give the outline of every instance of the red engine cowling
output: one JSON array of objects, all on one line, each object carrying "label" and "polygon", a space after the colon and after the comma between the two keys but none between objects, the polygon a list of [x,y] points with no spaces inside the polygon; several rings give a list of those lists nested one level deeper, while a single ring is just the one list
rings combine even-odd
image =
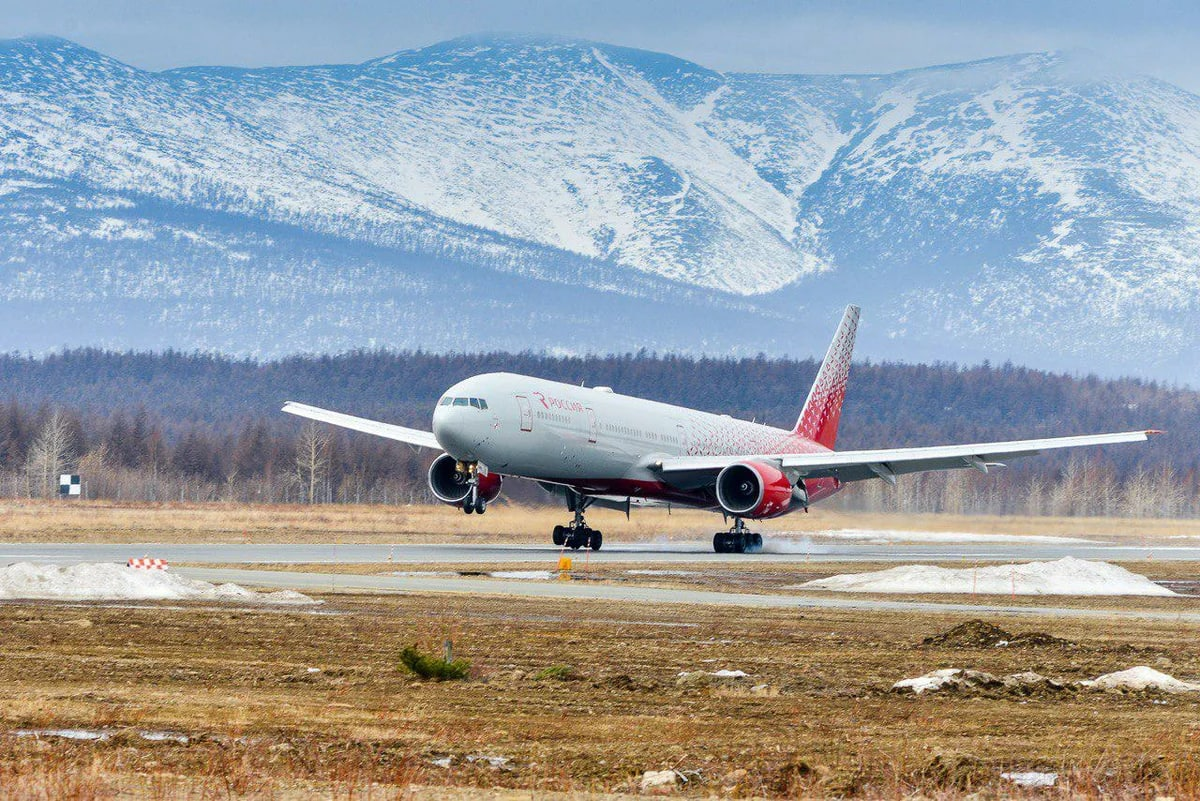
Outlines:
[{"label": "red engine cowling", "polygon": [[793,485],[780,470],[772,465],[760,462],[742,462],[727,466],[718,475],[716,482],[716,493],[718,502],[724,511],[731,515],[756,519],[775,517],[788,511],[793,497]]},{"label": "red engine cowling", "polygon": [[502,482],[502,476],[497,473],[489,473],[486,475],[478,474],[479,490],[479,494],[482,499],[489,503],[496,499],[501,494]]},{"label": "red engine cowling", "polygon": [[[467,497],[471,490],[470,475],[459,468],[459,464],[456,459],[448,454],[443,454],[433,461],[428,472],[428,484],[435,497],[442,502],[453,505],[458,505]],[[489,503],[499,496],[502,488],[502,477],[496,473],[483,474],[479,472],[478,477],[479,497]]]}]

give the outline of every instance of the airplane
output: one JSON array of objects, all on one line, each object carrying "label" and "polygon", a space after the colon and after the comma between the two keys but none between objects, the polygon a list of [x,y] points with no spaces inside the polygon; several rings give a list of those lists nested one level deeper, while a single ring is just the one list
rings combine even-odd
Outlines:
[{"label": "airplane", "polygon": [[554,526],[551,541],[558,547],[601,549],[604,535],[586,524],[585,511],[593,505],[629,511],[634,506],[677,505],[714,511],[734,521],[729,530],[715,533],[712,546],[717,553],[744,553],[762,550],[762,535],[748,530],[745,522],[773,518],[803,510],[843,489],[850,482],[879,479],[893,485],[901,474],[969,468],[984,473],[1013,459],[1058,449],[1146,441],[1153,430],[987,443],[845,451],[834,451],[861,309],[848,305],[795,425],[789,430],[616,393],[608,386],[582,387],[507,372],[476,375],[451,386],[434,406],[431,432],[380,422],[290,401],[283,406],[283,412],[441,452],[428,469],[428,484],[437,500],[480,515],[500,494],[504,476],[532,479],[563,500],[574,517],[567,525]]}]

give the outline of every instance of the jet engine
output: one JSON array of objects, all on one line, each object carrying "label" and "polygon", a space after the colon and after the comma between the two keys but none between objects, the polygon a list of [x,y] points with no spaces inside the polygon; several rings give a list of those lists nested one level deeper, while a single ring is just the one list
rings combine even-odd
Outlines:
[{"label": "jet engine", "polygon": [[730,515],[755,519],[774,517],[787,511],[793,499],[793,486],[786,476],[772,464],[751,461],[732,464],[724,468],[718,475],[716,481],[716,493],[718,502],[723,510]]},{"label": "jet engine", "polygon": [[[448,454],[443,454],[433,461],[429,469],[428,476],[429,487],[438,500],[451,505],[461,505],[471,492],[471,476],[457,460]],[[496,473],[481,473],[477,474],[478,486],[478,498],[488,504],[500,495],[502,484],[502,477]]]}]

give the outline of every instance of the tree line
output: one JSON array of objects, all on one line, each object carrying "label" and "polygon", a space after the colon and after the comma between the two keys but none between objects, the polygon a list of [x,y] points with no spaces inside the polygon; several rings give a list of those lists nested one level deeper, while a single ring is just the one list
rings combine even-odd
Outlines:
[{"label": "tree line", "polygon": [[[308,424],[277,412],[283,400],[299,400],[400,423],[425,426],[440,392],[459,379],[481,372],[507,370],[589,385],[609,385],[622,392],[790,427],[818,365],[814,360],[696,358],[642,354],[564,358],[532,354],[435,354],[374,351],[263,362],[200,354],[75,350],[40,358],[0,354],[0,429],[0,495],[33,496],[55,493],[60,472],[80,472],[89,496],[135,500],[215,500],[281,502],[422,502],[430,500],[423,478],[430,454],[376,438]],[[1114,447],[1074,456],[1059,454],[1027,460],[989,476],[954,473],[904,477],[895,490],[876,482],[861,483],[835,501],[849,508],[1001,513],[1063,514],[1192,515],[1200,513],[1200,392],[1148,382],[1053,374],[1010,366],[912,365],[862,362],[854,364],[838,445],[843,448],[931,444],[1159,427],[1169,430],[1150,445]],[[511,481],[505,492],[527,501],[542,498],[541,492]]]}]

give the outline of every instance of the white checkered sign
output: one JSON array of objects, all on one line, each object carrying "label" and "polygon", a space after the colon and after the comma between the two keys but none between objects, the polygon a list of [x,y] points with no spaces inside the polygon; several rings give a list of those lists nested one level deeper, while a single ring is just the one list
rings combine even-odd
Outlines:
[{"label": "white checkered sign", "polygon": [[63,496],[81,496],[81,477],[76,474],[61,474],[59,484],[59,493]]}]

